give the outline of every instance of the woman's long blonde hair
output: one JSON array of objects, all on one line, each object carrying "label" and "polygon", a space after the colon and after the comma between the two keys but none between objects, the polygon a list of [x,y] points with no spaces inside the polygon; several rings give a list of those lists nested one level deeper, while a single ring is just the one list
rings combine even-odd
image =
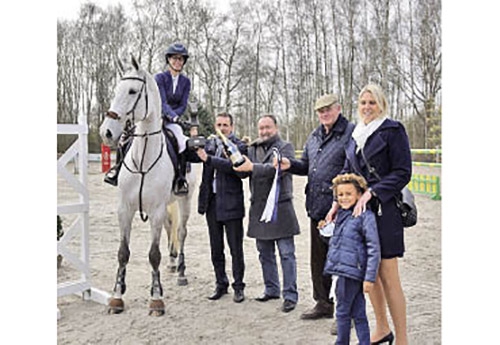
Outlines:
[{"label": "woman's long blonde hair", "polygon": [[385,95],[380,86],[376,84],[367,84],[360,92],[358,98],[358,117],[363,120],[360,109],[360,99],[364,93],[368,92],[372,95],[381,111],[382,112],[376,116],[379,118],[386,116],[388,111],[388,103]]}]

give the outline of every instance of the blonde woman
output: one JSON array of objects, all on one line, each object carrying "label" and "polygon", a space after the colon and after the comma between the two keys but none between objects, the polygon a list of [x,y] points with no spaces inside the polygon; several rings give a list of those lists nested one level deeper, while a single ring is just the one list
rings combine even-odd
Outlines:
[{"label": "blonde woman", "polygon": [[[375,212],[380,241],[382,258],[377,278],[374,287],[369,295],[376,319],[376,326],[371,335],[371,344],[392,344],[395,338],[397,345],[407,345],[406,304],[400,280],[397,259],[403,256],[405,250],[404,243],[404,234],[401,216],[396,205],[396,198],[402,189],[410,181],[412,168],[409,142],[405,129],[402,124],[387,117],[388,105],[385,95],[378,85],[370,84],[361,89],[358,100],[358,108],[359,122],[354,129],[351,140],[346,148],[346,160],[343,172],[354,172],[363,175],[368,182],[369,188],[361,197],[357,203],[353,212],[355,216],[361,214],[369,207]],[[335,200],[326,218],[327,222],[335,216],[339,207]],[[386,313],[387,305],[393,322],[395,334],[391,331]],[[373,168],[370,172],[368,164]]]}]

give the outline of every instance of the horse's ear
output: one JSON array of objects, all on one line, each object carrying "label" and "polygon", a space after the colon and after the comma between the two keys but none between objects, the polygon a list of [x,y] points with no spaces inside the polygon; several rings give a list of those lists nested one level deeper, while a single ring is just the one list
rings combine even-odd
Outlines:
[{"label": "horse's ear", "polygon": [[131,56],[131,60],[133,67],[137,70],[139,70],[139,65],[134,56],[132,54]]},{"label": "horse's ear", "polygon": [[124,67],[122,63],[120,58],[118,56],[116,60],[116,61],[119,71],[118,71],[121,77],[122,75],[123,77],[124,71]]}]

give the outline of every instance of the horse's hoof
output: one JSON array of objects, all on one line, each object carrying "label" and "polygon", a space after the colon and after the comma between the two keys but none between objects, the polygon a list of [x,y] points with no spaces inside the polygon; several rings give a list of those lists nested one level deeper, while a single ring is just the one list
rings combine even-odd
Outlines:
[{"label": "horse's hoof", "polygon": [[188,285],[188,281],[186,277],[178,277],[177,281],[177,285],[181,286],[185,286]]},{"label": "horse's hoof", "polygon": [[150,308],[149,315],[152,316],[163,316],[165,313],[165,306],[163,300],[152,300],[150,303]]},{"label": "horse's hoof", "polygon": [[176,272],[176,265],[174,264],[172,265],[168,265],[167,268],[170,273],[172,273]]},{"label": "horse's hoof", "polygon": [[113,298],[109,301],[108,306],[108,314],[119,314],[123,312],[124,310],[124,303],[122,299]]}]

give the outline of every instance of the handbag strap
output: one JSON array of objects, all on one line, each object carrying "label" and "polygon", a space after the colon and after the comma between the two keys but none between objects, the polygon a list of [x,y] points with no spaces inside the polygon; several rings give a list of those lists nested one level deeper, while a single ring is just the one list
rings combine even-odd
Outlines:
[{"label": "handbag strap", "polygon": [[360,149],[362,157],[365,163],[368,168],[369,173],[374,175],[379,181],[381,181],[381,177],[380,176],[377,172],[375,168],[371,166],[366,157],[362,148]]},{"label": "handbag strap", "polygon": [[[381,177],[380,176],[377,172],[375,168],[371,166],[366,157],[362,148],[361,151],[362,157],[369,170],[369,173],[373,174],[379,181],[381,181]],[[400,191],[399,197],[395,196],[397,207],[400,208],[403,204],[403,196],[401,192]]]}]

